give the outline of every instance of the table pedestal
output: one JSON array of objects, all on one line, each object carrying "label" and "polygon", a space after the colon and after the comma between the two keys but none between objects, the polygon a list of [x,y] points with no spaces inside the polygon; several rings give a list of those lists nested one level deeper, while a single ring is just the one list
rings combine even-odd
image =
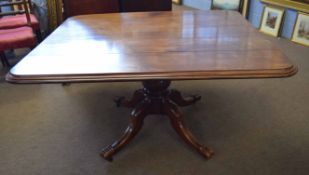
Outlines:
[{"label": "table pedestal", "polygon": [[183,116],[178,107],[179,106],[187,106],[192,104],[201,99],[201,96],[193,96],[186,98],[182,97],[179,91],[173,90],[168,89],[172,81],[166,80],[148,80],[143,82],[144,89],[136,90],[132,98],[133,99],[128,100],[123,97],[118,98],[116,101],[117,106],[122,106],[130,108],[134,108],[131,113],[129,125],[125,131],[124,135],[117,141],[103,149],[100,155],[108,161],[112,161],[112,156],[118,152],[122,148],[131,141],[134,137],[140,130],[143,124],[143,121],[146,116],[150,114],[160,114],[168,116],[174,129],[181,137],[186,143],[192,147],[199,153],[203,156],[208,159],[213,155],[213,151],[197,142],[197,141],[192,134],[186,127],[183,120]]}]

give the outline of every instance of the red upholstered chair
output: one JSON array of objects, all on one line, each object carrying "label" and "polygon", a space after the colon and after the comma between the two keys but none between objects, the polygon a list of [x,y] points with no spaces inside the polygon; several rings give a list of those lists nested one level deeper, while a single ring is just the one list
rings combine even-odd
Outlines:
[{"label": "red upholstered chair", "polygon": [[[15,9],[15,13],[7,13],[4,17],[0,17],[0,29],[8,29],[20,27],[28,25],[28,21],[25,15],[25,11],[28,9],[31,22],[31,26],[35,32],[39,41],[43,40],[42,39],[39,22],[36,16],[32,14],[31,13],[33,8],[31,0],[25,0],[26,5],[22,5],[23,1],[21,0],[0,0],[0,6],[10,6]],[[13,6],[11,5],[14,4]]]},{"label": "red upholstered chair", "polygon": [[[36,44],[36,37],[33,32],[33,29],[29,26],[31,26],[31,21],[29,15],[29,11],[25,9],[25,16],[27,23],[28,26],[24,26],[15,28],[7,29],[0,29],[0,58],[3,65],[5,67],[10,65],[6,57],[4,52],[5,50],[9,50],[26,47],[33,48]],[[16,5],[17,2],[19,6],[20,5],[26,5],[26,0],[20,0],[20,1],[8,4],[10,5]],[[0,13],[0,15],[12,14],[16,11],[9,11],[11,12]],[[6,4],[7,7],[9,5],[7,4]]]}]

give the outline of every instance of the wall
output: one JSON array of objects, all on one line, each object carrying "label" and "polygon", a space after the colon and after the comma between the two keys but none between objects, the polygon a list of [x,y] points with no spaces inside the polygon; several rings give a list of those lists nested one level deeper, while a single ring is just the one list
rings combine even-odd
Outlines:
[{"label": "wall", "polygon": [[[285,13],[282,25],[283,25],[282,28],[281,36],[285,38],[291,38],[292,36],[293,31],[296,18],[297,18],[297,11],[296,11],[292,9],[285,9]],[[251,0],[251,2],[249,10],[249,20],[252,24],[254,27],[259,28],[262,16],[263,11],[265,4],[261,3],[260,0]]]},{"label": "wall", "polygon": [[183,0],[183,4],[187,6],[203,10],[209,10],[211,5],[211,0]]},{"label": "wall", "polygon": [[[248,19],[252,24],[255,28],[259,28],[262,16],[263,10],[265,5],[259,0],[250,0],[250,4],[249,11]],[[282,37],[287,38],[291,38],[296,18],[297,18],[297,11],[290,9],[286,9],[284,18],[283,22],[283,26],[281,34]],[[211,0],[183,0],[184,5],[203,10],[210,10]]]},{"label": "wall", "polygon": [[281,35],[286,38],[291,38],[292,36],[295,23],[295,22],[297,18],[297,11],[289,9],[286,9],[285,12],[285,18],[284,20],[282,33]]},{"label": "wall", "polygon": [[248,18],[250,22],[251,22],[254,27],[259,28],[261,20],[264,7],[264,5],[258,0],[251,0],[250,2],[249,13]]}]

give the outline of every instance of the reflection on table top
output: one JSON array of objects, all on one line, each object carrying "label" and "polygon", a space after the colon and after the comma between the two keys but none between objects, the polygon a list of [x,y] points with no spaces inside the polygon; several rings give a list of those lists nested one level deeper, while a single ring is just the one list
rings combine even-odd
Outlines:
[{"label": "reflection on table top", "polygon": [[181,79],[238,78],[273,77],[281,77],[293,75],[297,70],[281,51],[254,28],[237,12],[225,11],[191,11],[177,12],[148,12],[103,14],[79,16],[68,19],[45,40],[16,65],[11,70],[6,77],[8,81],[18,83],[73,82],[114,81],[133,81],[149,79],[168,79],[172,80]]}]

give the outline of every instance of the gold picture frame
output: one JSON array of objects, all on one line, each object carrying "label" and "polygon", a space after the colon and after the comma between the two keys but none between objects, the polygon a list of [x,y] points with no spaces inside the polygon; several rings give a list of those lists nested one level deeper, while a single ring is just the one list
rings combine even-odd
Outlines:
[{"label": "gold picture frame", "polygon": [[277,8],[269,6],[265,6],[263,11],[263,15],[261,21],[260,27],[260,31],[266,34],[277,37],[279,34],[280,33],[285,10],[280,8]]},{"label": "gold picture frame", "polygon": [[241,12],[244,17],[247,18],[248,16],[250,4],[250,0],[243,0],[242,3],[242,8]]},{"label": "gold picture frame", "polygon": [[298,13],[297,18],[295,23],[292,37],[292,41],[297,43],[302,44],[306,46],[309,46],[309,15],[304,13]]},{"label": "gold picture frame", "polygon": [[[309,3],[297,1],[298,0],[260,0],[264,3],[280,7],[285,8],[294,9],[292,10],[300,11],[305,13],[309,13]],[[305,1],[309,2],[308,0]]]}]

